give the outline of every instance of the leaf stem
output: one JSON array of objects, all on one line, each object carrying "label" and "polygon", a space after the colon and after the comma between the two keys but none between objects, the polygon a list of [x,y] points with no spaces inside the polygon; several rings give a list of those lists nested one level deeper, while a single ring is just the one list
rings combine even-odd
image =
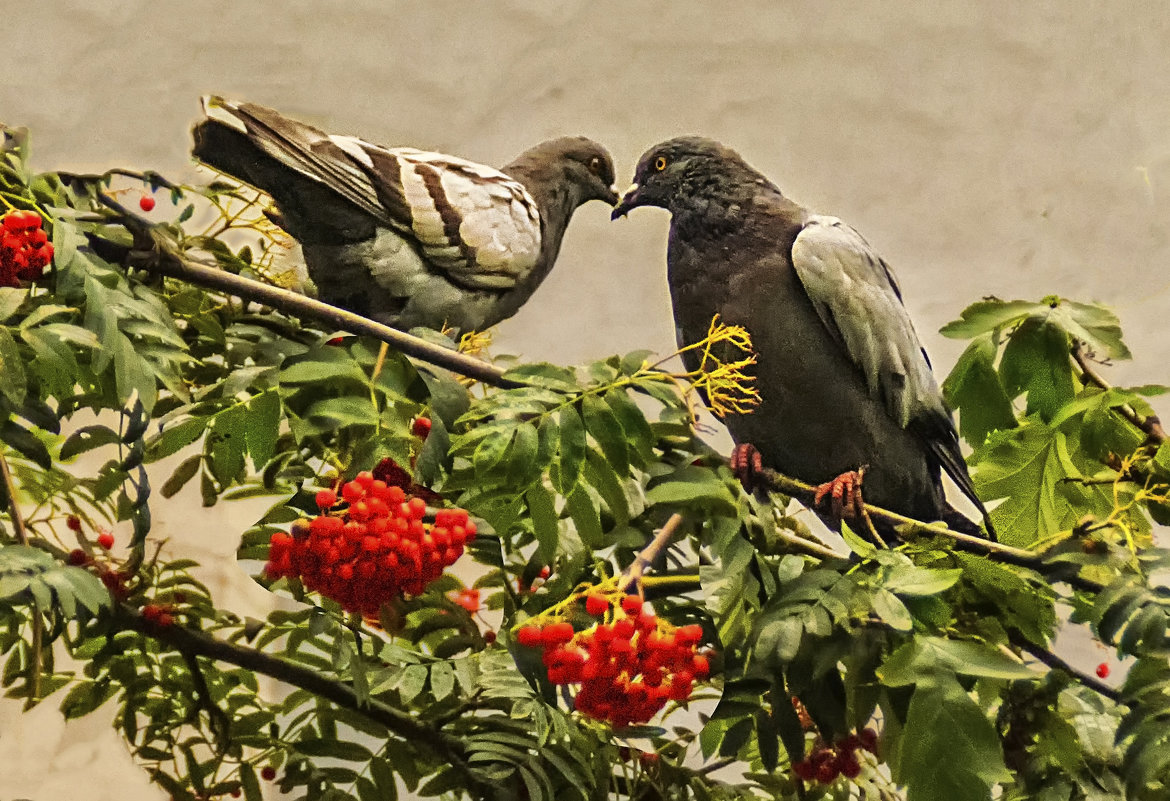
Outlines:
[{"label": "leaf stem", "polygon": [[[1168,440],[1168,436],[1158,417],[1154,415],[1146,416],[1140,415],[1129,403],[1115,407],[1115,411],[1147,435],[1150,441],[1163,444]],[[1085,343],[1075,339],[1071,354],[1074,362],[1081,371],[1083,382],[1090,383],[1106,391],[1112,389],[1112,385],[1098,373],[1092,364],[1092,355]]]},{"label": "leaf stem", "polygon": [[29,541],[23,518],[19,509],[14,482],[6,459],[2,450],[0,450],[0,477],[3,481],[9,502],[9,510],[16,538],[23,545],[28,545]]}]

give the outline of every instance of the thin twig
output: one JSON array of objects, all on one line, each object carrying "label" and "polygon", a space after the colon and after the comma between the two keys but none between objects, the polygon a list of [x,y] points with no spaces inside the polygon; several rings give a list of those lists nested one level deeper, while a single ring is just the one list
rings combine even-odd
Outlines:
[{"label": "thin twig", "polygon": [[23,518],[18,505],[15,485],[6,459],[0,450],[0,477],[3,481],[9,500],[9,509],[15,535],[18,541],[23,545],[28,545],[29,541]]},{"label": "thin twig", "polygon": [[[927,536],[943,536],[954,540],[959,549],[976,554],[994,557],[1000,561],[1031,569],[1064,582],[1075,588],[1091,592],[1098,592],[1103,589],[1103,585],[1074,573],[1056,572],[1043,559],[1041,554],[955,531],[940,523],[927,523],[866,503],[863,508],[871,517],[900,527],[907,532]],[[770,489],[796,498],[811,508],[816,488],[809,484],[787,476],[767,467],[756,474]]]},{"label": "thin twig", "polygon": [[104,193],[97,194],[102,203],[120,214],[128,230],[154,245],[151,258],[135,261],[134,267],[201,286],[222,291],[273,308],[290,315],[311,320],[336,329],[373,337],[393,347],[401,353],[500,388],[516,388],[524,384],[504,377],[504,371],[494,365],[427,341],[353,313],[295,292],[235,275],[214,267],[199,264],[185,255],[162,246],[151,234],[152,225]]},{"label": "thin twig", "polygon": [[650,567],[664,549],[669,545],[677,530],[685,519],[681,514],[675,513],[667,521],[651,541],[637,556],[623,574],[617,585],[618,591],[627,591],[630,587],[640,583],[645,570]]},{"label": "thin twig", "polygon": [[1081,683],[1098,693],[1116,702],[1120,702],[1121,696],[1120,692],[1089,675],[1078,670],[1054,653],[1021,638],[1012,638],[1012,643],[1050,668],[1061,670],[1071,675]]},{"label": "thin twig", "polygon": [[[1124,404],[1113,408],[1117,412],[1149,437],[1152,442],[1163,443],[1169,438],[1158,417],[1154,415],[1146,416],[1140,415],[1130,404]],[[1085,343],[1077,340],[1072,348],[1071,355],[1073,360],[1082,372],[1082,379],[1106,391],[1112,389],[1112,385],[1098,373],[1092,364],[1092,357]]]}]

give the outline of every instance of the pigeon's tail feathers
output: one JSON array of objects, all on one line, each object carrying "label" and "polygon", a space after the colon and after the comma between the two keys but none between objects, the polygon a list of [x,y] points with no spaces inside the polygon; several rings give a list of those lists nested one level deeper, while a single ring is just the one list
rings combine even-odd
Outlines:
[{"label": "pigeon's tail feathers", "polygon": [[203,99],[206,118],[193,127],[193,156],[205,164],[269,194],[279,207],[292,235],[303,242],[335,244],[365,239],[372,235],[378,207],[371,204],[368,180],[353,167],[334,157],[328,136],[315,128],[289,119],[263,107],[245,103],[235,103],[213,96]]},{"label": "pigeon's tail feathers", "polygon": [[[953,449],[936,439],[929,443],[930,450],[940,464],[943,470],[968,499],[973,503],[981,516],[986,528],[985,532],[948,505],[942,518],[952,527],[965,533],[972,533],[978,536],[985,536],[994,541],[998,538],[991,522],[988,510],[977,496],[975,488],[964,461],[957,447],[957,440]],[[970,531],[957,527],[951,518],[960,518],[975,530]]]}]

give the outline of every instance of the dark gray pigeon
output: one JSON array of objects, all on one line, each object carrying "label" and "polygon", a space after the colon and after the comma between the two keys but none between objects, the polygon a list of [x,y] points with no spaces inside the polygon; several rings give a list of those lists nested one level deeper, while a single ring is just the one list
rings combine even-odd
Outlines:
[{"label": "dark gray pigeon", "polygon": [[203,99],[207,119],[195,125],[193,154],[199,160],[271,195],[279,211],[278,223],[302,244],[306,264],[321,299],[401,329],[423,326],[436,329],[483,330],[515,314],[552,269],[573,211],[588,200],[617,201],[612,160],[604,148],[583,136],[553,139],[527,150],[500,171],[452,156],[406,148],[384,148],[350,136],[331,135],[261,106],[211,97]]},{"label": "dark gray pigeon", "polygon": [[[779,189],[729,148],[703,137],[681,137],[656,145],[640,158],[633,184],[612,213],[615,219],[637,206],[658,206],[672,213],[667,260],[669,283],[680,347],[704,338],[716,313],[725,323],[743,325],[750,333],[758,356],[757,385],[762,402],[751,414],[729,415],[725,421],[737,445],[732,465],[742,474],[756,460],[781,472],[823,487],[817,497],[832,493],[836,513],[856,511],[856,471],[865,465],[864,496],[869,502],[920,520],[961,519],[945,502],[940,475],[943,469],[987,518],[969,477],[952,419],[902,301],[900,289],[889,267],[858,232],[838,219],[813,213],[783,196]],[[698,354],[684,353],[687,369],[698,368]]]}]

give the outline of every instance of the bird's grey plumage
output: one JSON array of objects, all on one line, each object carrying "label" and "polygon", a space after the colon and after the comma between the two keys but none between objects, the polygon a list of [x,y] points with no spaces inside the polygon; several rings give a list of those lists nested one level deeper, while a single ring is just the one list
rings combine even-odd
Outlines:
[{"label": "bird's grey plumage", "polygon": [[[768,466],[812,483],[826,482],[845,472],[867,466],[864,489],[867,501],[920,519],[937,520],[949,511],[941,488],[940,467],[983,512],[968,475],[950,413],[902,301],[901,292],[890,269],[859,233],[836,218],[814,214],[783,196],[778,188],[731,150],[712,140],[684,136],[652,147],[639,161],[634,185],[613,212],[616,218],[637,205],[662,206],[673,215],[668,244],[668,276],[680,346],[705,337],[713,316],[748,329],[759,359],[755,368],[762,404],[750,414],[730,415],[725,421],[736,442],[755,444]],[[687,369],[697,368],[697,357],[684,352]]]},{"label": "bird's grey plumage", "polygon": [[615,204],[612,160],[603,147],[581,136],[554,139],[531,148],[501,170],[442,154],[408,148],[384,148],[350,136],[332,135],[261,106],[213,97],[204,100],[207,119],[194,126],[194,154],[199,160],[271,195],[279,210],[279,223],[302,244],[307,266],[322,299],[400,328],[450,326],[464,331],[484,329],[514,314],[545,278],[555,263],[565,230],[576,207],[594,198]]}]

